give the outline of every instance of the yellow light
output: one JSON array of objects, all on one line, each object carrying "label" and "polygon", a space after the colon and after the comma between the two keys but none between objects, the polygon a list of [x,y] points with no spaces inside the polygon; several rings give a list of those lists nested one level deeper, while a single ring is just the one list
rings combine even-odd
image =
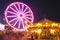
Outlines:
[{"label": "yellow light", "polygon": [[55,30],[53,29],[51,29],[50,32],[52,34],[54,34]]},{"label": "yellow light", "polygon": [[50,26],[50,23],[49,25],[47,21],[45,24],[46,27]]},{"label": "yellow light", "polygon": [[46,28],[47,27],[50,25],[46,24]]},{"label": "yellow light", "polygon": [[35,26],[43,26],[41,25],[43,24],[39,23]]},{"label": "yellow light", "polygon": [[32,26],[28,25],[24,28],[26,29]]},{"label": "yellow light", "polygon": [[29,27],[30,27],[30,25],[26,26]]},{"label": "yellow light", "polygon": [[55,26],[56,27],[59,25],[54,23],[52,25],[53,28]]},{"label": "yellow light", "polygon": [[47,21],[46,24],[48,24]]},{"label": "yellow light", "polygon": [[42,29],[38,29],[37,31],[36,29],[36,33],[41,34],[42,33]]}]

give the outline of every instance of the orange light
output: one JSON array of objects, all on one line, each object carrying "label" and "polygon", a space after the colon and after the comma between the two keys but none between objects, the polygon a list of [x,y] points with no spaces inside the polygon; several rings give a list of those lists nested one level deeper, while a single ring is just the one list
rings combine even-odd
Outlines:
[{"label": "orange light", "polygon": [[44,28],[46,25],[43,25]]},{"label": "orange light", "polygon": [[58,26],[59,28],[60,26],[60,25]]},{"label": "orange light", "polygon": [[30,27],[33,27],[35,25],[31,24]]}]

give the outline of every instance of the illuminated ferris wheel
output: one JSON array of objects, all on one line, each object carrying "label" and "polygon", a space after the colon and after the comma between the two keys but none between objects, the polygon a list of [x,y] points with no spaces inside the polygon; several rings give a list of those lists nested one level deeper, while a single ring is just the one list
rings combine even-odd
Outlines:
[{"label": "illuminated ferris wheel", "polygon": [[25,4],[20,2],[13,2],[15,3],[10,3],[12,4],[8,5],[5,11],[5,17],[6,21],[8,24],[9,25],[14,28],[17,29],[25,29],[26,25],[34,23],[33,22],[33,20],[34,18],[32,10],[29,8],[30,7]]}]

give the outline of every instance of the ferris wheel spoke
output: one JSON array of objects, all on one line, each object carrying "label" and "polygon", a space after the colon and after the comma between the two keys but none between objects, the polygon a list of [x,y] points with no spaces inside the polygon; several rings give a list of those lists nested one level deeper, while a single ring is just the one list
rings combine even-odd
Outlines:
[{"label": "ferris wheel spoke", "polygon": [[14,8],[10,7],[13,11],[17,13],[17,12]]},{"label": "ferris wheel spoke", "polygon": [[24,8],[24,4],[22,4],[22,12]]},{"label": "ferris wheel spoke", "polygon": [[28,12],[25,12],[25,14],[30,13],[30,11],[26,11]]},{"label": "ferris wheel spoke", "polygon": [[24,29],[24,23],[22,19],[21,22],[22,20],[22,25]]},{"label": "ferris wheel spoke", "polygon": [[17,20],[13,26],[15,26],[17,24],[18,20]]},{"label": "ferris wheel spoke", "polygon": [[18,4],[18,8],[20,11],[20,4]]},{"label": "ferris wheel spoke", "polygon": [[9,21],[10,23],[15,20],[17,19],[15,18]]},{"label": "ferris wheel spoke", "polygon": [[32,22],[27,19],[28,18],[23,18],[28,22],[30,23]]},{"label": "ferris wheel spoke", "polygon": [[19,20],[18,28],[20,28],[21,22],[21,20]]},{"label": "ferris wheel spoke", "polygon": [[18,9],[16,5],[13,6],[16,8],[17,12],[18,10]]},{"label": "ferris wheel spoke", "polygon": [[27,17],[26,18],[30,20],[33,18]]},{"label": "ferris wheel spoke", "polygon": [[7,16],[8,18],[13,17],[17,17],[14,15],[10,16]]},{"label": "ferris wheel spoke", "polygon": [[26,9],[22,12],[24,12],[29,8],[24,8]]},{"label": "ferris wheel spoke", "polygon": [[11,14],[17,14],[11,11],[6,11]]},{"label": "ferris wheel spoke", "polygon": [[33,16],[30,14],[26,14],[26,16]]}]

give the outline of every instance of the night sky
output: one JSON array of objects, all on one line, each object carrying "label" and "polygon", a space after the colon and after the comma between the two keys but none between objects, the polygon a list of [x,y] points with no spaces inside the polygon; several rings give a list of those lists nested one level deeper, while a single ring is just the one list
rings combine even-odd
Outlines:
[{"label": "night sky", "polygon": [[53,1],[49,0],[51,1],[47,1],[41,0],[43,1],[35,0],[0,0],[0,23],[3,23],[3,25],[5,21],[3,20],[4,16],[4,12],[7,6],[12,3],[15,2],[22,2],[28,5],[32,10],[34,14],[34,22],[37,22],[44,19],[45,18],[46,18],[53,21],[60,22],[60,2],[58,1]]}]

